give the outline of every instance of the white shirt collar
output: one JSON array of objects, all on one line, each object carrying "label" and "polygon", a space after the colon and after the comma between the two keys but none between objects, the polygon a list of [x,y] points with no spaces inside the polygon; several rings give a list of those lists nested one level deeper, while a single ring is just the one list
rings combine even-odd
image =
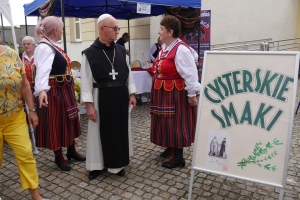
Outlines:
[{"label": "white shirt collar", "polygon": [[34,58],[34,54],[29,58],[25,51],[24,50],[24,54],[23,54],[25,58],[29,60],[30,61]]},{"label": "white shirt collar", "polygon": [[[46,39],[44,38],[41,39],[41,42],[44,42],[49,43],[49,42],[50,40],[50,45],[51,44],[56,46],[60,48],[60,45],[56,42],[47,37],[48,38]],[[46,40],[49,39],[49,41],[48,40]]]},{"label": "white shirt collar", "polygon": [[163,52],[164,51],[168,51],[172,50],[173,46],[174,48],[175,43],[179,42],[182,40],[178,38],[179,39],[177,39],[166,48],[166,44],[163,44],[162,47]]}]

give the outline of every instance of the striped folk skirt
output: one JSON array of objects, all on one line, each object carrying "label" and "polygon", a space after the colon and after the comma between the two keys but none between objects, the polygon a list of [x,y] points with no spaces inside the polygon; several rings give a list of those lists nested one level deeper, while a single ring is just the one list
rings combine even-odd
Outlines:
[{"label": "striped folk skirt", "polygon": [[197,111],[197,106],[191,107],[188,103],[188,98],[186,90],[179,90],[175,87],[170,91],[166,91],[163,86],[158,90],[152,86],[151,95],[150,109],[151,117],[151,130],[150,141],[155,144],[164,147],[170,147],[174,148],[189,147],[194,142],[196,125]]},{"label": "striped folk skirt", "polygon": [[39,104],[37,101],[37,113],[39,118],[39,122],[35,132],[36,146],[38,147],[47,148],[51,150],[56,150],[60,147],[67,147],[73,144],[75,138],[81,134],[80,127],[80,121],[79,121],[77,104],[75,99],[74,84],[72,77],[68,76],[60,76],[55,79],[49,79],[49,86],[52,88],[47,92],[48,100],[48,107],[39,108]]}]

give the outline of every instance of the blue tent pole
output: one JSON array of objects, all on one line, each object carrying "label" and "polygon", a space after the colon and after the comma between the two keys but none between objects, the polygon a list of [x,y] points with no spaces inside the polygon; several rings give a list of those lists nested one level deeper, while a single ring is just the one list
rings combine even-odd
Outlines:
[{"label": "blue tent pole", "polygon": [[108,4],[107,0],[106,1],[106,13],[108,13]]},{"label": "blue tent pole", "polygon": [[63,30],[63,34],[64,48],[64,52],[67,53],[66,40],[66,36],[65,25],[65,21],[64,6],[64,0],[60,0],[61,2],[61,10],[62,20],[64,24]]}]

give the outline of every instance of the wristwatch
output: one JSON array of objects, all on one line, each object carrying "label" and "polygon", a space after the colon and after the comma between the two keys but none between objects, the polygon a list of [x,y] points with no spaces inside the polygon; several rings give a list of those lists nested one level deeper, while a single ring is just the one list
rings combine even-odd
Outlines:
[{"label": "wristwatch", "polygon": [[34,109],[28,109],[30,113],[31,112],[36,112],[36,111],[35,107]]}]

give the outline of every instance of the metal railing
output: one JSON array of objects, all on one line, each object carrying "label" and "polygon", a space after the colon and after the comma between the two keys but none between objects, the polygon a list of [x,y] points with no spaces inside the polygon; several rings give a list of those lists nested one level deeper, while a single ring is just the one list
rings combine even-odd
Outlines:
[{"label": "metal railing", "polygon": [[[300,38],[287,39],[274,41],[270,38],[268,39],[257,40],[251,41],[239,42],[235,43],[217,44],[211,45],[211,50],[214,51],[216,50],[221,51],[230,51],[228,50],[235,51],[258,51],[262,50],[277,51],[288,51],[286,50],[295,51],[300,51]],[[266,49],[262,49],[263,47],[261,46],[268,46],[268,48]]]}]

